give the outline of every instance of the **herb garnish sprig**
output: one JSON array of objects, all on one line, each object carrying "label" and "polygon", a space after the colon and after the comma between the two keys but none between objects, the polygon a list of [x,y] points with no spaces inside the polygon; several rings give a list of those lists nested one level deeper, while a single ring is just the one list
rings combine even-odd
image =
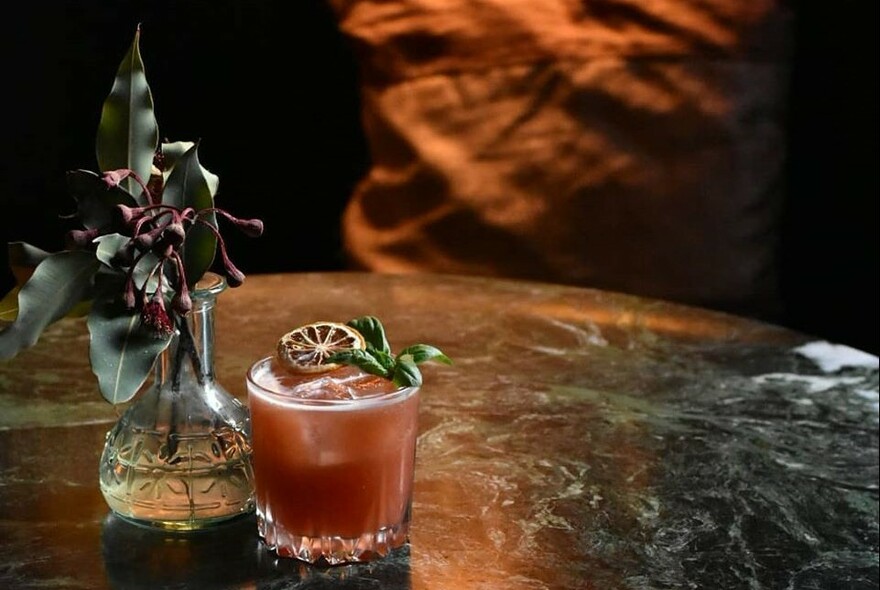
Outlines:
[{"label": "herb garnish sprig", "polygon": [[417,364],[434,360],[451,366],[452,360],[436,347],[425,344],[417,344],[406,347],[397,354],[392,353],[390,345],[386,337],[384,328],[379,319],[373,316],[362,316],[346,323],[361,333],[366,343],[366,349],[351,349],[337,352],[328,358],[326,362],[354,365],[367,372],[390,380],[395,384],[401,387],[418,386],[422,385],[422,374]]}]

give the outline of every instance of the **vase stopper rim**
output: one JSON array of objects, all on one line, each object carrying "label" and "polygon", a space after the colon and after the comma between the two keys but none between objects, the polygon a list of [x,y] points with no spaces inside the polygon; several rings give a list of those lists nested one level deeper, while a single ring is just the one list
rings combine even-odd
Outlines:
[{"label": "vase stopper rim", "polygon": [[196,283],[194,287],[194,295],[207,294],[218,294],[227,288],[227,282],[223,276],[208,270]]}]

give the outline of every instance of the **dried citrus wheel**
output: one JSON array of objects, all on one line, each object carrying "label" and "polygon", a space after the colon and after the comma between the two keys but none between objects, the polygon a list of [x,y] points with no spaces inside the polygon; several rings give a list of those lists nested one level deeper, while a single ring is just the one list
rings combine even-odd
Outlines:
[{"label": "dried citrus wheel", "polygon": [[301,326],[287,333],[280,338],[277,345],[277,355],[284,365],[296,372],[305,373],[325,372],[338,368],[339,364],[325,362],[331,355],[342,350],[365,349],[365,339],[358,330],[341,323],[322,321]]}]

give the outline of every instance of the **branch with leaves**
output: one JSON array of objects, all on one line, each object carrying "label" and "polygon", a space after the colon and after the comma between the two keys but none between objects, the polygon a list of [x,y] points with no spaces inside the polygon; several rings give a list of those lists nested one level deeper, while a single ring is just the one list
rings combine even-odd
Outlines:
[{"label": "branch with leaves", "polygon": [[140,26],[128,52],[120,64],[111,91],[104,103],[96,139],[97,173],[82,169],[67,172],[67,185],[77,207],[74,216],[83,226],[68,232],[64,251],[52,253],[22,242],[9,243],[9,259],[17,284],[0,303],[0,318],[12,322],[0,332],[0,359],[10,359],[35,344],[48,325],[80,309],[87,313],[90,336],[90,363],[104,398],[116,404],[131,399],[147,379],[159,355],[166,349],[175,333],[189,328],[185,318],[192,308],[191,290],[212,266],[219,251],[228,286],[239,287],[246,277],[229,258],[218,219],[255,238],[263,233],[263,222],[257,219],[239,219],[214,204],[220,180],[200,164],[197,143],[180,141],[160,144],[158,124],[153,109],[153,101],[140,52]]}]

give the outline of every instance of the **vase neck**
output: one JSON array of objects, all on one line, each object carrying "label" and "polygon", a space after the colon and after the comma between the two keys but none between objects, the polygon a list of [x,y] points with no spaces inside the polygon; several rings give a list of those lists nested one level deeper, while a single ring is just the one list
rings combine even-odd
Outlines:
[{"label": "vase neck", "polygon": [[192,309],[180,324],[168,347],[161,355],[156,366],[156,381],[165,384],[195,379],[200,383],[214,380],[214,311],[218,294],[223,289],[195,289],[192,294]]}]

